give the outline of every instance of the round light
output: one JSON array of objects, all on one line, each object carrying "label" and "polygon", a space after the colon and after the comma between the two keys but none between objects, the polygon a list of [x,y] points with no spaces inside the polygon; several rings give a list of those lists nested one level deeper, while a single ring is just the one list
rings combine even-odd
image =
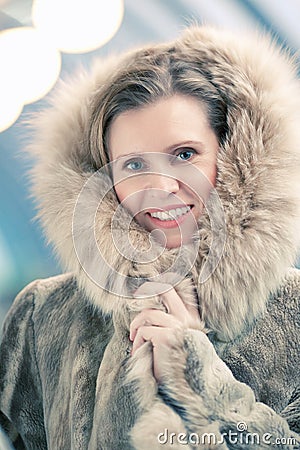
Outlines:
[{"label": "round light", "polygon": [[24,105],[38,100],[48,93],[57,80],[61,69],[61,56],[58,50],[53,47],[38,30],[31,27],[22,27],[6,30],[0,33],[1,86],[0,87],[1,94],[0,111],[0,131],[2,131],[10,126],[18,117],[21,112]]},{"label": "round light", "polygon": [[1,100],[0,107],[0,132],[1,132],[10,127],[18,118],[22,111],[24,105],[22,101],[14,93],[7,89],[6,90],[3,85],[0,88],[0,96]]},{"label": "round light", "polygon": [[102,46],[112,38],[120,26],[124,15],[124,5],[123,0],[40,0],[34,0],[32,10],[32,18],[34,25],[44,33],[46,33],[54,46],[64,52],[69,53],[80,53],[90,51]]}]

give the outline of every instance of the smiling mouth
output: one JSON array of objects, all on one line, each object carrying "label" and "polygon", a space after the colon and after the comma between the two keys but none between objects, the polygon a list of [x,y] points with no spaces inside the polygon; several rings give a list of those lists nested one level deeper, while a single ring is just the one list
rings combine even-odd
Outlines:
[{"label": "smiling mouth", "polygon": [[176,208],[166,211],[157,211],[149,213],[148,213],[152,218],[157,219],[164,222],[177,220],[179,218],[187,214],[191,210],[192,206],[186,206],[184,207]]}]

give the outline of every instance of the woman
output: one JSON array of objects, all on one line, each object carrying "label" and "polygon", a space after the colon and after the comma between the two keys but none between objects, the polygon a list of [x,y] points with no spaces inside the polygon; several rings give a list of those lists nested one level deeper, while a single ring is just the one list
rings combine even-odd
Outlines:
[{"label": "woman", "polygon": [[93,74],[82,76],[74,83],[62,86],[53,101],[53,107],[39,117],[36,138],[30,150],[38,157],[32,179],[42,224],[61,261],[70,273],[32,283],[19,294],[7,318],[1,345],[1,422],[18,448],[49,449],[204,448],[300,448],[299,309],[300,276],[298,270],[290,268],[296,257],[299,235],[299,202],[298,179],[300,163],[299,141],[299,85],[291,61],[266,39],[242,39],[208,28],[192,28],[175,42],[142,49],[95,67]]}]

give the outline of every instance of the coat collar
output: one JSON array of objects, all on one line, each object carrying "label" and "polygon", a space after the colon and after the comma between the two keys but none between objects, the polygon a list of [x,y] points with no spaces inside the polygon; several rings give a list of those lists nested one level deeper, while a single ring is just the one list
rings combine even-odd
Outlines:
[{"label": "coat collar", "polygon": [[[189,30],[173,44],[182,50],[186,59],[196,60],[228,102],[228,138],[219,153],[216,190],[224,211],[225,237],[221,259],[204,283],[200,275],[207,262],[215,233],[212,229],[209,214],[205,213],[199,224],[198,249],[195,262],[190,267],[191,253],[187,247],[180,256],[178,268],[191,278],[197,290],[202,314],[207,326],[218,333],[221,339],[231,339],[264,310],[269,295],[277,289],[288,267],[294,262],[299,238],[299,171],[300,167],[299,86],[293,65],[267,38],[237,39],[233,35],[200,26]],[[119,61],[113,60],[96,64],[90,75],[81,73],[77,80],[60,86],[52,100],[52,107],[34,119],[37,132],[29,151],[38,158],[32,173],[33,193],[37,200],[40,220],[65,269],[74,271],[81,287],[85,290],[91,302],[105,312],[121,311],[127,301],[120,294],[129,280],[134,283],[138,279],[148,279],[168,271],[178,256],[176,251],[166,251],[154,261],[141,264],[128,258],[116,249],[111,231],[111,221],[118,204],[113,191],[108,189],[106,176],[94,176],[90,169],[90,154],[84,137],[88,123],[90,99],[101,85],[108,82]],[[122,239],[126,234],[141,252],[149,249],[149,234],[132,222],[129,231],[121,225],[128,222],[127,212],[119,208],[120,216],[115,230],[123,250],[128,250],[128,241]],[[80,193],[88,184],[75,227],[74,214]],[[100,273],[107,290],[115,292],[108,294],[103,288],[102,283],[95,282]],[[88,223],[87,217],[94,217],[96,222]],[[123,276],[115,277],[116,272]]]}]

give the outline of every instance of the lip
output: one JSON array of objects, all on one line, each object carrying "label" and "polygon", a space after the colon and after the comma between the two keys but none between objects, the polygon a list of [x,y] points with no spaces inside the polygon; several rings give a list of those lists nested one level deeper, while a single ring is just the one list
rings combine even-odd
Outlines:
[{"label": "lip", "polygon": [[194,205],[184,205],[185,206],[190,206],[190,210],[186,213],[185,214],[180,216],[175,220],[169,220],[163,221],[157,218],[151,216],[150,213],[161,211],[167,211],[178,208],[183,207],[183,205],[177,205],[176,206],[172,205],[171,207],[161,208],[159,208],[147,210],[146,214],[148,218],[155,227],[156,228],[170,229],[179,227],[188,217],[192,212]]}]

